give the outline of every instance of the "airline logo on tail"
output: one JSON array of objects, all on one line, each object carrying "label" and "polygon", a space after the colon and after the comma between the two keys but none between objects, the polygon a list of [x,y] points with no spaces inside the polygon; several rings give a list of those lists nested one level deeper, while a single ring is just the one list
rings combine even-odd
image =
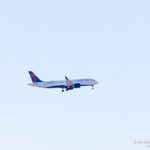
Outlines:
[{"label": "airline logo on tail", "polygon": [[31,71],[29,71],[29,72],[32,82],[43,82]]}]

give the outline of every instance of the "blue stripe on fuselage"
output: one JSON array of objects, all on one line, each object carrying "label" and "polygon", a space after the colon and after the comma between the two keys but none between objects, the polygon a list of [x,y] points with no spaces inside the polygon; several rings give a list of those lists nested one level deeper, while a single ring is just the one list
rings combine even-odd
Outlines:
[{"label": "blue stripe on fuselage", "polygon": [[65,88],[65,86],[63,85],[58,85],[60,86],[55,86],[45,87],[48,88]]},{"label": "blue stripe on fuselage", "polygon": [[[45,87],[48,88],[66,88],[66,86],[62,85],[58,85],[60,86],[55,86]],[[89,85],[80,85],[83,86],[91,86]]]}]

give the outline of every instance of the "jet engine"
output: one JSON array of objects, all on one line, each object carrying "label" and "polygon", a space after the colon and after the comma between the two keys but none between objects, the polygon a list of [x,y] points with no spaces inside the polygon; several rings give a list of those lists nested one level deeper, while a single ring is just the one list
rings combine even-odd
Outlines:
[{"label": "jet engine", "polygon": [[81,86],[81,84],[79,83],[75,83],[77,84],[74,84],[71,86],[67,88],[66,86],[66,91],[73,90],[75,88],[80,88]]},{"label": "jet engine", "polygon": [[81,86],[81,84],[80,83],[76,83],[75,85],[74,83],[74,88],[80,88]]}]

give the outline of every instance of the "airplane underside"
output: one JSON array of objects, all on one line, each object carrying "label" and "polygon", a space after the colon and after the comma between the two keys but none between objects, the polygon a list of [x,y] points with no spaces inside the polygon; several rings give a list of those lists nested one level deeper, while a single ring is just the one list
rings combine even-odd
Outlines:
[{"label": "airplane underside", "polygon": [[[76,84],[70,87],[64,86],[57,86],[45,87],[48,88],[62,88],[62,92],[64,92],[66,89],[66,91],[73,90],[75,88],[79,88],[83,86],[92,86],[92,89],[95,89],[93,87],[95,86],[93,85],[81,85],[77,84],[79,85]],[[64,91],[64,89],[65,89],[65,90]]]}]

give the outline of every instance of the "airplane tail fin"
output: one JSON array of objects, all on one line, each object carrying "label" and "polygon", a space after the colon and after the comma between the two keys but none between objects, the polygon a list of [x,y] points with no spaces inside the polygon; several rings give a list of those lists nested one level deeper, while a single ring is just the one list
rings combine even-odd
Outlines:
[{"label": "airplane tail fin", "polygon": [[43,82],[31,71],[29,71],[30,76],[33,83],[38,82]]}]

